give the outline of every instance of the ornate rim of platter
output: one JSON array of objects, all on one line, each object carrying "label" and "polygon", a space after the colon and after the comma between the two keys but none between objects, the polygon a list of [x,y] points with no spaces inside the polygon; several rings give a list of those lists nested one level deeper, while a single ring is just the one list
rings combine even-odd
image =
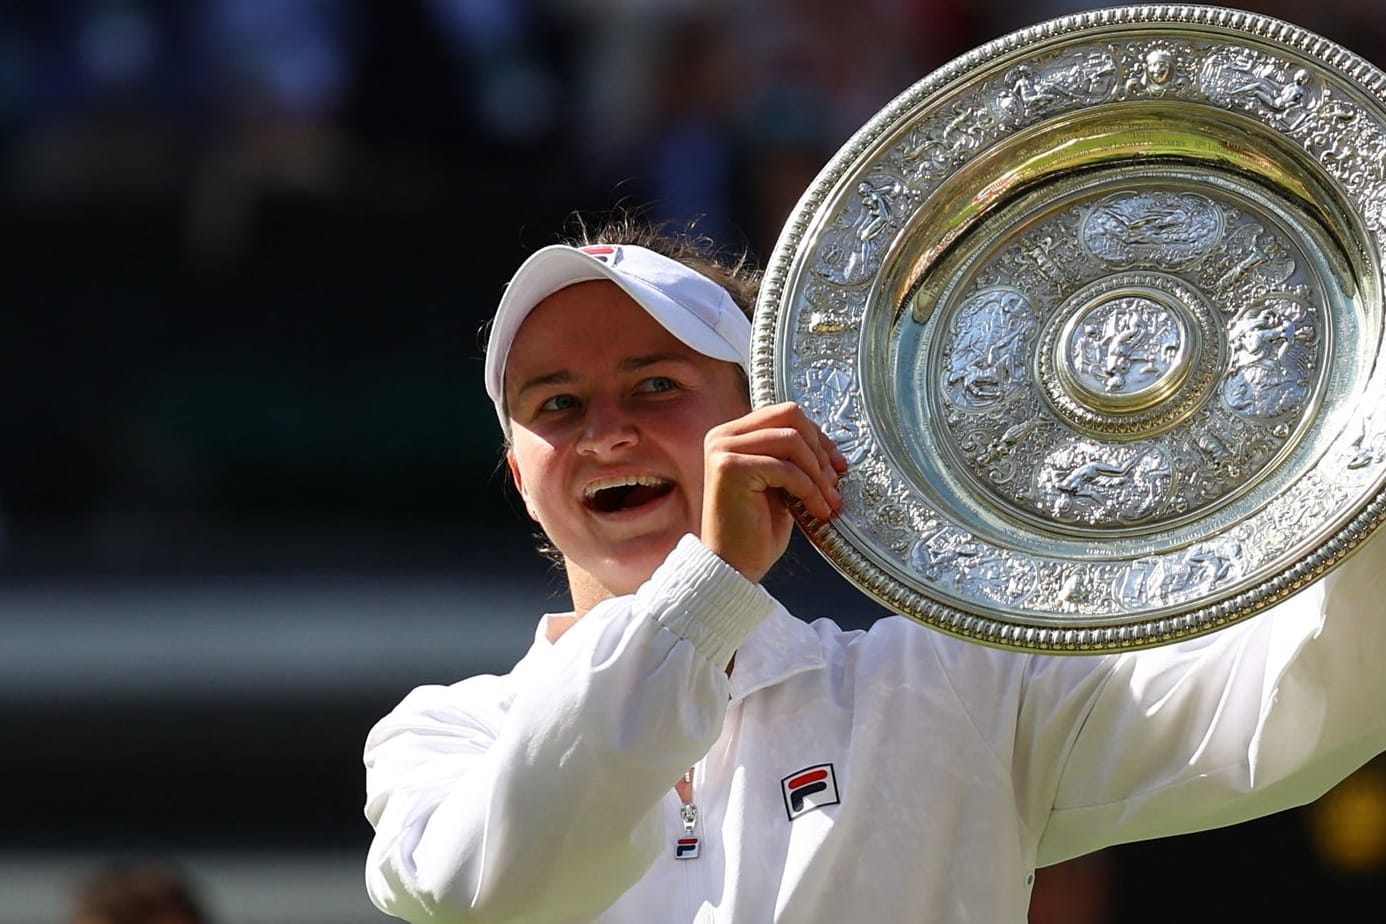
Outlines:
[{"label": "ornate rim of platter", "polygon": [[849,457],[840,516],[821,522],[796,505],[795,516],[814,545],[858,588],[890,609],[953,635],[1002,648],[1066,654],[1158,646],[1240,621],[1295,593],[1341,562],[1386,516],[1386,374],[1376,363],[1382,342],[1382,246],[1386,217],[1386,75],[1358,56],[1313,33],[1273,18],[1212,6],[1116,7],[1054,19],[983,45],[925,77],[872,118],[830,161],[793,210],[767,268],[754,323],[752,389],[755,405],[797,400]]}]

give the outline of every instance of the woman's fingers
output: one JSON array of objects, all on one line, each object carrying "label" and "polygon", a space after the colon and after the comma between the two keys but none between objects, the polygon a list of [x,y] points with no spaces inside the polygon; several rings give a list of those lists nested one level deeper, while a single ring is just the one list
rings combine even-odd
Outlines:
[{"label": "woman's fingers", "polygon": [[751,461],[766,468],[761,475],[765,486],[781,488],[799,499],[818,517],[830,516],[841,502],[836,485],[839,473],[833,458],[816,429],[807,432],[803,427],[787,426],[774,426],[720,435],[709,442],[709,451]]},{"label": "woman's fingers", "polygon": [[842,502],[836,484],[847,463],[835,446],[796,404],[788,403],[759,409],[710,430],[705,440],[702,539],[708,547],[751,579],[759,581],[784,551],[794,524],[785,505],[786,496],[797,498],[811,515],[825,520],[835,515]]}]

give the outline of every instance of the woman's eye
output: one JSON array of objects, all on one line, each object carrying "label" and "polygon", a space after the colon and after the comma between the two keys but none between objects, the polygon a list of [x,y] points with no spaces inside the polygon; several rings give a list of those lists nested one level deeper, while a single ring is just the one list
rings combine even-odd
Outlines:
[{"label": "woman's eye", "polygon": [[564,393],[552,396],[543,402],[540,406],[540,411],[560,411],[569,409],[577,405],[577,399],[573,395]]},{"label": "woman's eye", "polygon": [[671,391],[675,389],[678,385],[672,379],[667,377],[658,376],[646,379],[641,382],[637,388],[637,391],[652,393]]}]

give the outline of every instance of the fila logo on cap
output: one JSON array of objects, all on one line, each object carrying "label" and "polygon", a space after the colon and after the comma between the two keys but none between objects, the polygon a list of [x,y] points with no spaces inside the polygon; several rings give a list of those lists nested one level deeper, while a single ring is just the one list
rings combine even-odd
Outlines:
[{"label": "fila logo on cap", "polygon": [[840,802],[833,766],[829,763],[805,768],[786,777],[781,781],[782,793],[789,820],[794,820],[810,811]]},{"label": "fila logo on cap", "polygon": [[582,252],[604,263],[614,265],[620,261],[620,248],[612,245],[588,245],[577,248]]}]

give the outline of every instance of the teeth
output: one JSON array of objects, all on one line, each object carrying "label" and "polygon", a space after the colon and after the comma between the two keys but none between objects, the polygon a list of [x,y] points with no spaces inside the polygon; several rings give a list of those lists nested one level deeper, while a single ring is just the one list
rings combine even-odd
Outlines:
[{"label": "teeth", "polygon": [[598,479],[585,486],[583,494],[585,499],[590,500],[600,491],[612,488],[643,486],[661,486],[669,483],[667,479],[648,474],[640,474],[611,477]]}]

